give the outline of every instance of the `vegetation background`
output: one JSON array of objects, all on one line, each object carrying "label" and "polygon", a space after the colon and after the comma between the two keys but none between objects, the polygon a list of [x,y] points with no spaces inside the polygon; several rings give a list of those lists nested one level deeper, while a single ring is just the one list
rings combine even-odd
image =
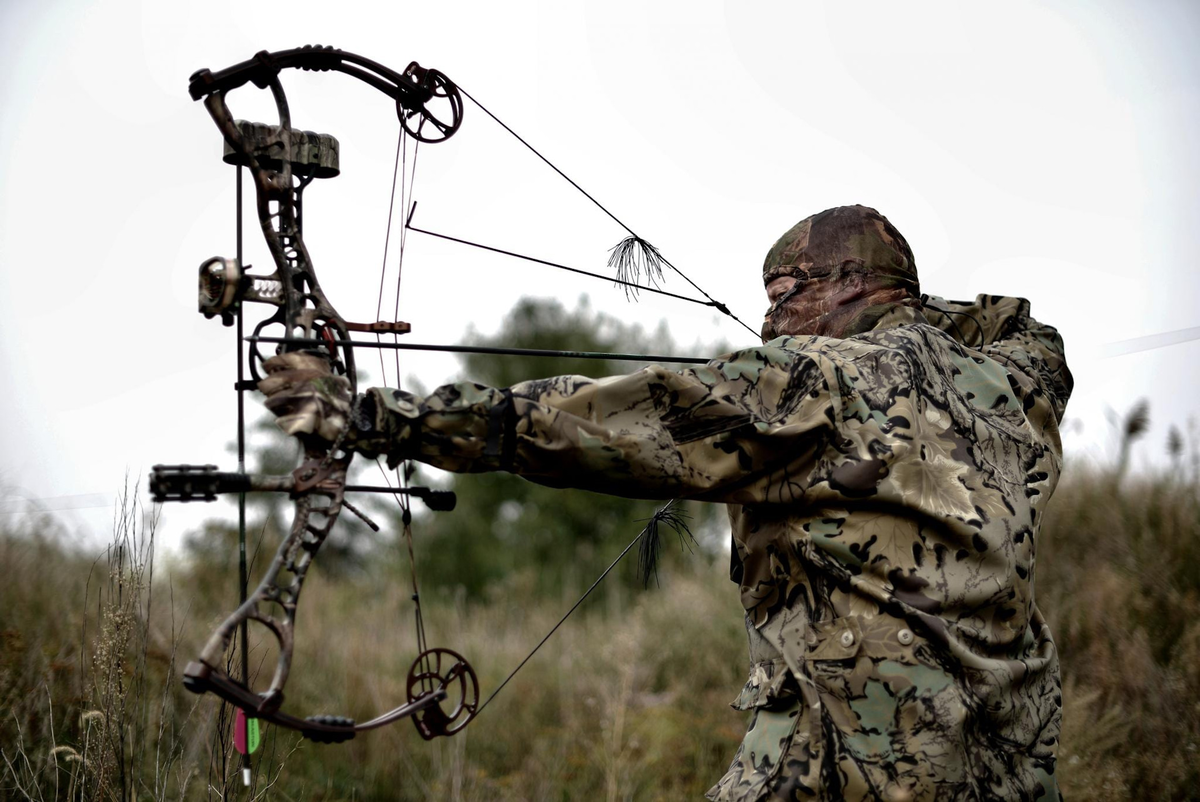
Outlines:
[{"label": "vegetation background", "polygon": [[[236,533],[225,520],[210,522],[178,553],[156,554],[155,513],[137,503],[140,476],[121,495],[111,545],[98,557],[71,547],[48,515],[25,514],[0,520],[0,798],[29,800],[292,799],[519,800],[697,798],[722,774],[745,729],[744,715],[727,708],[743,682],[745,641],[736,589],[728,580],[722,510],[702,504],[689,507],[696,544],[665,551],[660,583],[643,588],[630,559],[615,572],[465,732],[427,744],[404,722],[337,746],[319,747],[268,726],[249,788],[242,788],[229,707],[182,690],[179,673],[237,597]],[[1195,434],[1171,429],[1169,471],[1128,476],[1130,445],[1147,430],[1144,404],[1117,421],[1118,455],[1112,466],[1070,464],[1048,511],[1039,540],[1037,598],[1056,635],[1064,669],[1065,727],[1059,754],[1059,781],[1068,799],[1200,800],[1200,454]],[[486,697],[638,531],[655,506],[578,491],[551,491],[502,475],[453,477],[459,510],[416,520],[416,556],[429,641],[469,656]],[[396,538],[341,525],[314,565],[303,596],[288,710],[368,715],[401,703],[415,650],[407,547]],[[495,339],[519,346],[600,350],[672,349],[665,332],[645,333],[581,308],[526,301]],[[631,365],[471,358],[464,374],[497,385],[554,373],[615,374]],[[283,500],[256,500],[249,533],[255,566],[261,570],[287,524]],[[251,633],[252,669],[267,671],[275,658],[268,642]],[[284,444],[263,454],[263,468],[287,471],[289,457]],[[398,532],[396,513],[376,505],[370,514]]]}]

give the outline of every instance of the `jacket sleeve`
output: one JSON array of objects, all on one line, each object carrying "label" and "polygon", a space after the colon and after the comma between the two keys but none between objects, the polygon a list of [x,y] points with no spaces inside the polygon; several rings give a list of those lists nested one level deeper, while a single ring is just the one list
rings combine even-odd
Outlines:
[{"label": "jacket sleeve", "polygon": [[542,484],[557,487],[579,487],[633,498],[692,498],[740,503],[796,500],[803,492],[800,476],[810,472],[815,457],[833,430],[831,388],[813,359],[784,339],[716,359],[700,368],[676,372],[654,366],[629,374],[600,380],[571,375],[527,382],[502,390],[469,383],[445,385],[424,399],[380,387],[369,392],[369,412],[381,437],[378,452],[386,453],[391,463],[409,457],[455,473],[506,470]]}]

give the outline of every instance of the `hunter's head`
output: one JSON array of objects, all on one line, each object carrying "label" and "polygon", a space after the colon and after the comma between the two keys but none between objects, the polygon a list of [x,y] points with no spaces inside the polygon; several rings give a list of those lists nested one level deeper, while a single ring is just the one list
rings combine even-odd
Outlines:
[{"label": "hunter's head", "polygon": [[858,205],[832,208],[802,220],[785,233],[769,251],[762,271],[770,305],[762,327],[763,342],[784,335],[818,335],[844,338],[872,329],[881,317],[896,306],[919,306],[920,288],[914,259],[908,243],[892,224],[874,209]]}]

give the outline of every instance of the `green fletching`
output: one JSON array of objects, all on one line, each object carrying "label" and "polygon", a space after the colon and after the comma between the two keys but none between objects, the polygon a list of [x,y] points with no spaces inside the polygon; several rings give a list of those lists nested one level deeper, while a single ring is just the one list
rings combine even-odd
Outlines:
[{"label": "green fletching", "polygon": [[261,744],[261,731],[260,720],[255,718],[247,718],[246,722],[247,730],[247,740],[248,754],[254,754]]}]

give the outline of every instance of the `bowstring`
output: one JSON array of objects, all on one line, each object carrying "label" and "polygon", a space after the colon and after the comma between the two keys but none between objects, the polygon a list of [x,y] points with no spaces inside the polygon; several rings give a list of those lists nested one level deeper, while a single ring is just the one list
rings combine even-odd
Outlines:
[{"label": "bowstring", "polygon": [[[432,657],[428,655],[428,647],[418,584],[414,543],[411,526],[411,496],[408,492],[401,494],[403,511],[404,537],[408,552],[412,586],[418,651],[422,664],[421,691],[428,694],[434,690],[431,666]],[[414,141],[411,170],[408,166],[407,138],[401,128],[401,136],[403,153],[401,167],[401,208],[407,210],[412,200],[420,142]],[[400,235],[400,244],[397,262],[393,320],[399,320],[400,294],[404,258],[408,231],[402,228]],[[411,461],[406,459],[396,470],[397,479],[402,488],[408,489]],[[401,389],[400,362],[400,350],[395,350],[395,368],[396,388]],[[400,334],[393,331],[393,341],[398,343]]]},{"label": "bowstring", "polygon": [[[381,266],[379,288],[377,297],[376,320],[382,320],[382,308],[384,291],[395,203],[397,182],[400,175],[400,165],[406,137],[402,126],[399,132],[397,144],[389,202],[382,262]],[[379,354],[381,373],[381,380],[386,386],[386,369],[381,348]],[[382,335],[376,331],[376,339],[378,343],[382,343]]]},{"label": "bowstring", "polygon": [[[410,172],[407,145],[408,137],[401,126],[397,141],[391,189],[375,319],[381,320],[391,238],[398,185],[401,208],[406,208],[412,191],[419,143],[413,149],[412,167]],[[424,656],[427,651],[427,642],[421,606],[411,525],[412,516],[410,495],[406,492],[392,494],[401,511],[402,537],[408,553],[418,656],[422,656],[422,691],[428,692],[433,690],[429,674],[429,658]],[[395,292],[392,321],[398,320],[400,289],[407,231],[399,234],[399,253],[397,259]],[[408,460],[396,467],[396,487],[408,490]],[[383,349],[378,349],[382,384],[386,386],[388,370],[383,355]],[[399,350],[395,354],[395,387],[399,390],[401,383]],[[377,458],[376,463],[387,486],[392,487],[392,478]],[[383,343],[382,333],[376,332],[377,343]],[[393,341],[398,342],[399,333],[392,331]]]},{"label": "bowstring", "polygon": [[[402,169],[401,192],[401,208],[405,210],[409,209],[412,202],[412,193],[415,182],[416,171],[420,142],[416,141],[414,145],[411,170],[406,181],[402,174],[407,171],[407,138],[401,128],[401,136],[404,143],[404,152]],[[408,230],[406,226],[401,228],[399,254],[396,272],[396,280],[393,315],[393,320],[399,320],[400,293],[402,274],[405,251],[408,235]],[[395,353],[396,387],[400,388],[400,365],[399,350]],[[393,331],[393,340],[398,342],[399,335]],[[391,227],[391,212],[389,208],[389,231]]]},{"label": "bowstring", "polygon": [[[574,604],[506,677],[476,709],[474,716],[478,717],[489,704],[548,641],[568,618],[580,607],[587,598],[632,549],[640,541],[647,536],[652,524],[648,523],[629,543],[597,578]],[[677,499],[672,499],[651,517],[651,521],[668,511],[677,503]]]}]

